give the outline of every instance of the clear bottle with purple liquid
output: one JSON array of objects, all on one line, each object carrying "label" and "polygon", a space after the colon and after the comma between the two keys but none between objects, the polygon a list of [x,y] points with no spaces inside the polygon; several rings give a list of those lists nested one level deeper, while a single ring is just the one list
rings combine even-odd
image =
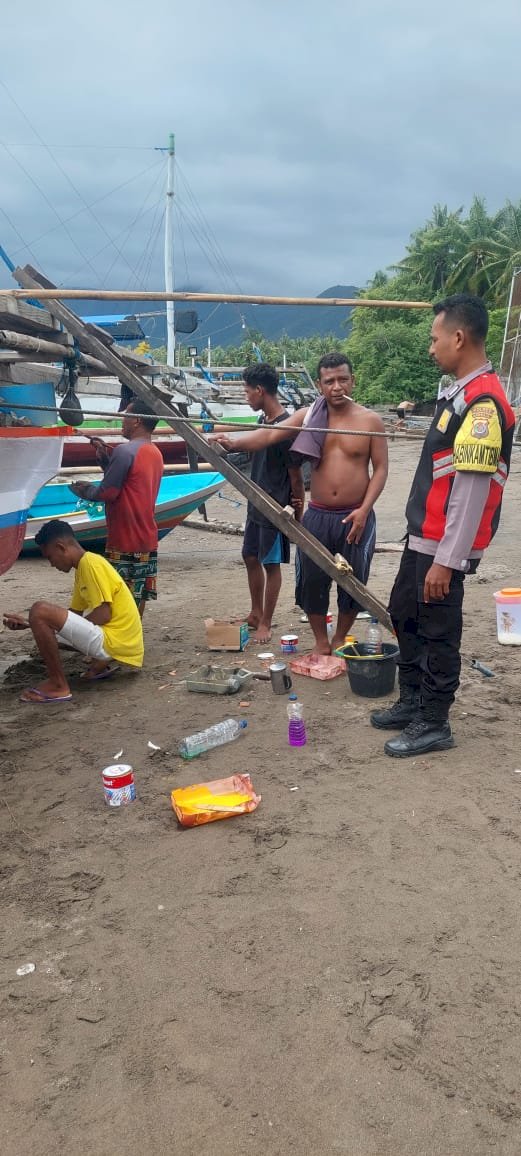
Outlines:
[{"label": "clear bottle with purple liquid", "polygon": [[303,704],[298,701],[296,693],[289,696],[287,710],[289,723],[288,728],[288,741],[291,746],[300,747],[306,744],[307,740],[305,723],[303,715]]}]

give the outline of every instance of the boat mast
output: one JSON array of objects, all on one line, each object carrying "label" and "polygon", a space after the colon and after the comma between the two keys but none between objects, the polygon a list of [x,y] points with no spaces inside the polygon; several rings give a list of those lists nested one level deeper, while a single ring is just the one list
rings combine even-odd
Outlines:
[{"label": "boat mast", "polygon": [[[170,293],[174,292],[174,253],[173,230],[174,192],[175,135],[170,133],[168,152],[166,205],[165,220],[165,252],[164,256],[165,268],[165,292]],[[174,301],[167,301],[166,305],[167,319],[167,365],[174,366],[175,362],[175,328]]]}]

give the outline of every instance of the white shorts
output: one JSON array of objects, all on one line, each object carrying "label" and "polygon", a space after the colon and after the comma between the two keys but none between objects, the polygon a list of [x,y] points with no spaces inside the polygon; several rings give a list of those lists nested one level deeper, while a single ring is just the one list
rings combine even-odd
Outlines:
[{"label": "white shorts", "polygon": [[112,657],[104,650],[104,636],[102,628],[79,615],[73,612],[69,611],[64,625],[61,631],[56,634],[57,640],[70,646],[86,656],[96,659],[108,659]]}]

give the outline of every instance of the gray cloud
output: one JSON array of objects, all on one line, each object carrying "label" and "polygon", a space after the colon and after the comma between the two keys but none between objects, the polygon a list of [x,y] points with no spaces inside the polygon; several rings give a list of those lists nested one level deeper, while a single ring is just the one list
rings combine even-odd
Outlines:
[{"label": "gray cloud", "polygon": [[[177,283],[214,290],[315,294],[333,283],[364,283],[375,271],[401,258],[410,232],[422,224],[436,202],[468,206],[474,193],[485,195],[490,210],[520,195],[517,153],[518,51],[521,15],[515,0],[506,0],[494,11],[488,4],[441,0],[429,9],[410,0],[321,0],[227,0],[222,6],[205,0],[175,1],[93,0],[84,7],[57,0],[49,7],[30,0],[4,17],[3,89],[0,85],[0,243],[20,262],[31,261],[60,283],[86,286],[161,288],[163,280],[161,220],[166,165],[153,146],[166,145],[169,131],[175,130],[179,165],[176,236]],[[211,243],[186,186],[187,179],[212,233]],[[213,236],[225,256],[231,274],[216,251]],[[0,271],[0,284],[10,285],[9,274]]]}]

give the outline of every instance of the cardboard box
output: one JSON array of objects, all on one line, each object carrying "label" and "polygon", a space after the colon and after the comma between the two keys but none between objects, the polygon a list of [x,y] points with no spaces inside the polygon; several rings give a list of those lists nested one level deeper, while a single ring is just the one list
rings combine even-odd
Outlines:
[{"label": "cardboard box", "polygon": [[247,623],[230,620],[215,620],[210,618],[205,620],[206,642],[209,650],[243,651],[249,642],[249,632]]}]

